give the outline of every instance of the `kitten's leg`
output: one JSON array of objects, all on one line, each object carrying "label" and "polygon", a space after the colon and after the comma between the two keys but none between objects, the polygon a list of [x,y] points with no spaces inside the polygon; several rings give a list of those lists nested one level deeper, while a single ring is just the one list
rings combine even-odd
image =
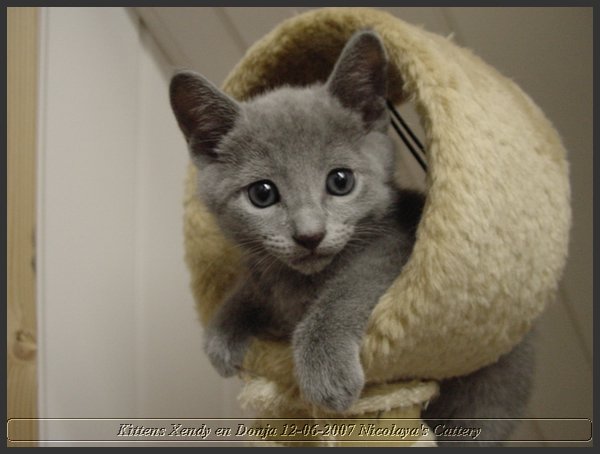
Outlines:
[{"label": "kitten's leg", "polygon": [[397,274],[398,265],[392,266],[393,270],[384,271],[379,257],[364,255],[360,260],[344,268],[343,274],[331,280],[318,299],[313,304],[294,332],[293,343],[296,376],[303,395],[309,401],[319,406],[337,411],[346,410],[359,396],[364,384],[364,375],[359,356],[362,339],[372,309]]},{"label": "kitten's leg", "polygon": [[[296,328],[293,339],[293,346],[296,376],[304,398],[318,406],[337,411],[342,411],[348,408],[359,396],[364,384],[364,376],[359,357],[360,338],[363,328],[358,326],[357,320],[344,320],[342,307],[337,310],[332,310],[332,306],[337,306],[335,299],[323,298],[313,306],[311,311]],[[348,302],[347,296],[340,297]]]},{"label": "kitten's leg", "polygon": [[212,364],[221,375],[226,377],[231,376],[238,372],[242,365],[243,359],[251,337],[263,322],[254,297],[247,287],[239,287],[219,308],[206,329],[204,348]]},{"label": "kitten's leg", "polygon": [[[523,417],[532,386],[534,363],[533,334],[529,333],[520,344],[493,364],[466,376],[447,380],[441,383],[440,394],[436,400],[432,401],[422,416],[437,435],[440,446],[487,446],[501,445],[502,441],[506,441],[518,422],[513,419]],[[453,427],[481,428],[481,433],[475,438],[468,436],[451,436]],[[498,420],[487,420],[478,418],[506,418]],[[465,420],[459,421],[451,421],[455,418]],[[439,435],[445,431],[446,435]]]}]

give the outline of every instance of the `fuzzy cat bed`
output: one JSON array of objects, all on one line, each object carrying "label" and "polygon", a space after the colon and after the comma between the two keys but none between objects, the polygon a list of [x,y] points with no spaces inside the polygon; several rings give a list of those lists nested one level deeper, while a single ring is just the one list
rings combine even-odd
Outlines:
[{"label": "fuzzy cat bed", "polygon": [[[312,11],[287,20],[251,47],[223,84],[223,90],[240,101],[282,84],[305,85],[326,79],[347,39],[357,30],[371,28],[384,40],[390,60],[389,99],[396,104],[413,100],[424,129],[428,163],[427,198],[412,257],[373,311],[360,356],[369,385],[412,379],[424,380],[397,385],[409,389],[431,386],[427,382],[466,374],[492,363],[518,343],[554,295],[566,260],[570,219],[570,192],[565,151],[558,134],[537,106],[516,85],[468,51],[455,45],[452,41],[410,25],[386,13],[365,8],[331,8]],[[221,235],[213,219],[195,195],[196,171],[190,164],[186,187],[185,210],[185,237],[186,257],[202,322],[206,324],[241,270],[240,252]],[[291,348],[281,342],[254,341],[243,366],[249,383],[241,398],[268,414],[280,414],[301,404],[294,381]],[[429,388],[421,401],[429,399],[436,391]],[[261,403],[269,402],[278,408],[262,408]],[[361,413],[359,400],[355,414]]]}]

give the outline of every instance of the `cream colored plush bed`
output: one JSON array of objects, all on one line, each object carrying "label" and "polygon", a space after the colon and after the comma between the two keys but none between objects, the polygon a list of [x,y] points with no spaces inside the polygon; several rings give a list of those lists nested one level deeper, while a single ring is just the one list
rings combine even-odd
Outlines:
[{"label": "cream colored plush bed", "polygon": [[[538,107],[513,83],[470,52],[447,39],[411,25],[381,11],[359,8],[333,8],[312,11],[287,20],[251,47],[226,80],[222,88],[236,99],[245,99],[280,84],[307,84],[325,80],[346,40],[358,29],[371,28],[383,38],[390,58],[389,99],[397,105],[410,99],[416,106],[425,134],[425,145],[428,152],[427,200],[413,253],[406,267],[376,306],[363,343],[361,357],[369,384],[363,398],[349,414],[362,414],[406,408],[408,414],[436,393],[436,380],[466,374],[491,363],[515,346],[554,295],[566,260],[570,220],[570,194],[567,163],[561,139]],[[202,323],[206,323],[230,286],[241,266],[239,252],[224,239],[210,215],[195,196],[195,168],[190,164],[185,197],[185,234],[186,258]],[[323,415],[303,403],[294,382],[290,347],[279,343],[256,341],[247,355],[243,374],[247,384],[241,400],[266,415]]]}]

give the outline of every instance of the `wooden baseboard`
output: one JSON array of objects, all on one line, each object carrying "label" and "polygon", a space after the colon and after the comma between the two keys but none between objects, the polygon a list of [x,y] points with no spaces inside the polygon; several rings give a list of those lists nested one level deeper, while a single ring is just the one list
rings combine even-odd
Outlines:
[{"label": "wooden baseboard", "polygon": [[[8,251],[7,300],[7,418],[37,418],[37,354],[35,280],[35,218],[37,107],[39,27],[38,8],[12,7],[7,9],[7,121],[8,175],[7,188],[8,218],[7,247]],[[8,435],[15,440],[38,440],[38,426],[36,420],[9,424]],[[12,442],[7,439],[7,446],[36,446],[35,442]]]}]

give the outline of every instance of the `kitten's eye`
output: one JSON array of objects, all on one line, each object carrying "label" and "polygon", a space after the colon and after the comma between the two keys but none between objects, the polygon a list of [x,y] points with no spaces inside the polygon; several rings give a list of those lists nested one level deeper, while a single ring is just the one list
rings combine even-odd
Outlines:
[{"label": "kitten's eye", "polygon": [[329,174],[326,181],[326,186],[329,193],[333,195],[340,196],[346,195],[351,192],[354,187],[354,176],[351,170],[347,169],[333,169]]},{"label": "kitten's eye", "polygon": [[252,184],[248,188],[248,195],[250,200],[256,207],[265,208],[278,202],[279,200],[279,194],[275,184],[268,180],[263,180]]}]

